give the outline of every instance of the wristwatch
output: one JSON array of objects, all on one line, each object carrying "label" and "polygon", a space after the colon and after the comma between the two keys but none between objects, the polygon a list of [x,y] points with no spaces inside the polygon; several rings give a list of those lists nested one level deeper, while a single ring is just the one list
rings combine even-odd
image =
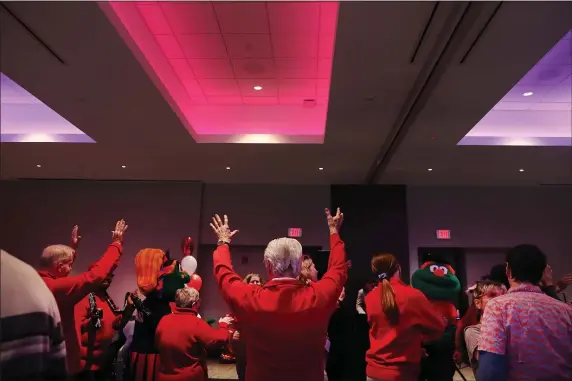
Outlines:
[{"label": "wristwatch", "polygon": [[225,244],[229,246],[230,246],[230,242],[224,241],[225,240],[220,240],[217,242],[217,246],[220,246]]}]

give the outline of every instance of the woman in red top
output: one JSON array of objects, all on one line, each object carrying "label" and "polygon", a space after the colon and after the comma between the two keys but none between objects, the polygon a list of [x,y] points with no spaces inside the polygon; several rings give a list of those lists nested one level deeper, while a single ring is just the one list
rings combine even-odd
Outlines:
[{"label": "woman in red top", "polygon": [[158,374],[158,381],[206,381],[209,377],[206,363],[207,349],[210,345],[226,343],[230,338],[230,332],[226,327],[232,322],[231,318],[226,317],[219,320],[219,329],[212,328],[203,320],[196,315],[200,303],[198,291],[192,288],[184,288],[176,291],[174,312],[163,317],[157,327],[155,337],[155,344],[158,350],[160,358],[160,368]]},{"label": "woman in red top", "polygon": [[368,381],[406,381],[417,380],[420,370],[420,362],[423,355],[422,342],[436,340],[443,334],[447,323],[445,318],[435,312],[428,300],[420,291],[406,285],[400,280],[401,270],[396,258],[390,254],[378,254],[373,257],[371,264],[373,273],[380,279],[380,284],[376,287],[365,297],[367,308],[368,321],[370,328],[370,347],[366,355]]}]

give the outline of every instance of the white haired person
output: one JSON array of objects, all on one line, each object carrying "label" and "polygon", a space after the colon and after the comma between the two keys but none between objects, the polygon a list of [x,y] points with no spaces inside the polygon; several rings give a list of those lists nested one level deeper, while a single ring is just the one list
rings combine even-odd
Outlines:
[{"label": "white haired person", "polygon": [[248,365],[246,371],[246,381],[324,381],[324,348],[329,319],[336,307],[337,302],[347,278],[347,268],[344,244],[338,233],[344,216],[339,209],[334,217],[326,208],[327,225],[330,233],[330,252],[328,268],[321,280],[305,284],[298,279],[302,268],[302,246],[297,240],[290,238],[278,238],[269,243],[264,254],[264,263],[268,273],[268,282],[262,286],[244,283],[232,268],[230,253],[230,242],[238,231],[231,231],[227,215],[222,220],[217,214],[213,219],[211,226],[218,238],[218,246],[213,255],[214,273],[218,285],[224,298],[234,312],[241,326],[241,333],[245,338]]},{"label": "white haired person", "polygon": [[67,351],[67,365],[68,371],[72,376],[76,376],[82,371],[79,339],[75,324],[74,311],[75,304],[79,302],[98,286],[108,279],[118,264],[123,250],[122,243],[127,226],[124,220],[120,220],[116,224],[112,234],[112,242],[102,257],[87,272],[74,276],[68,276],[72,269],[76,254],[75,250],[79,245],[80,237],[78,233],[78,229],[76,225],[72,232],[72,247],[64,245],[53,245],[45,248],[40,259],[41,268],[38,272],[50,290],[54,295],[59,308]]},{"label": "white haired person", "polygon": [[0,374],[2,379],[16,381],[64,380],[67,376],[66,367],[66,351],[61,324],[60,315],[55,299],[37,273],[32,267],[0,249],[1,261],[1,295],[0,324],[1,328],[0,343]]},{"label": "white haired person", "polygon": [[213,328],[198,316],[197,311],[200,305],[199,292],[193,288],[183,288],[176,291],[175,304],[172,314],[165,315],[160,321],[155,334],[155,344],[159,352],[160,364],[158,375],[158,381],[208,381],[208,372],[206,362],[208,347],[217,344],[222,344],[230,340],[231,335],[227,327],[232,322],[232,318],[226,317],[219,320],[219,329]]}]

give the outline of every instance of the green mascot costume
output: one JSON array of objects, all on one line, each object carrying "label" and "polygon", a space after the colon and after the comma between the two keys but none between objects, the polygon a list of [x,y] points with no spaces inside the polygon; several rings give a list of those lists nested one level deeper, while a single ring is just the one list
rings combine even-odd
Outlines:
[{"label": "green mascot costume", "polygon": [[453,360],[455,345],[455,333],[458,314],[456,305],[461,287],[460,282],[451,266],[443,261],[427,261],[413,274],[411,285],[422,292],[436,309],[448,320],[449,324],[443,336],[436,342],[428,343],[425,348],[429,356],[422,361],[421,375],[420,380],[433,381],[449,381],[453,379],[455,368]]}]

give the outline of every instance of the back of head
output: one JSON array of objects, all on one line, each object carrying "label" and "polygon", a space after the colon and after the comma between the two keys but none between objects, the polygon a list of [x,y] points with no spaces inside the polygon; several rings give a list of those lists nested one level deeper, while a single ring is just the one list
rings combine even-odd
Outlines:
[{"label": "back of head", "polygon": [[381,301],[383,312],[391,325],[397,325],[399,322],[399,310],[395,298],[395,293],[389,281],[389,279],[395,275],[399,271],[400,267],[396,258],[391,254],[377,254],[373,257],[371,262],[372,272],[380,279],[381,295]]},{"label": "back of head", "polygon": [[175,303],[177,307],[186,308],[191,308],[196,305],[199,301],[200,297],[199,293],[195,288],[186,287],[176,291],[175,299]]},{"label": "back of head", "polygon": [[298,277],[300,274],[302,266],[302,246],[297,240],[290,238],[280,238],[270,241],[264,253],[264,260],[268,270],[276,277],[285,276]]},{"label": "back of head", "polygon": [[509,284],[507,275],[506,274],[506,264],[500,264],[492,267],[489,273],[485,278],[486,279],[490,280],[504,284],[507,288],[509,288]]},{"label": "back of head", "polygon": [[521,283],[530,283],[535,285],[540,282],[547,264],[546,256],[537,246],[528,244],[523,244],[514,247],[507,252],[506,259],[507,265],[510,272],[510,276],[513,281]]},{"label": "back of head", "polygon": [[56,267],[59,263],[73,261],[75,252],[75,250],[69,246],[65,245],[57,244],[59,245],[52,245],[48,246],[44,249],[40,258],[40,269],[52,269]]}]

